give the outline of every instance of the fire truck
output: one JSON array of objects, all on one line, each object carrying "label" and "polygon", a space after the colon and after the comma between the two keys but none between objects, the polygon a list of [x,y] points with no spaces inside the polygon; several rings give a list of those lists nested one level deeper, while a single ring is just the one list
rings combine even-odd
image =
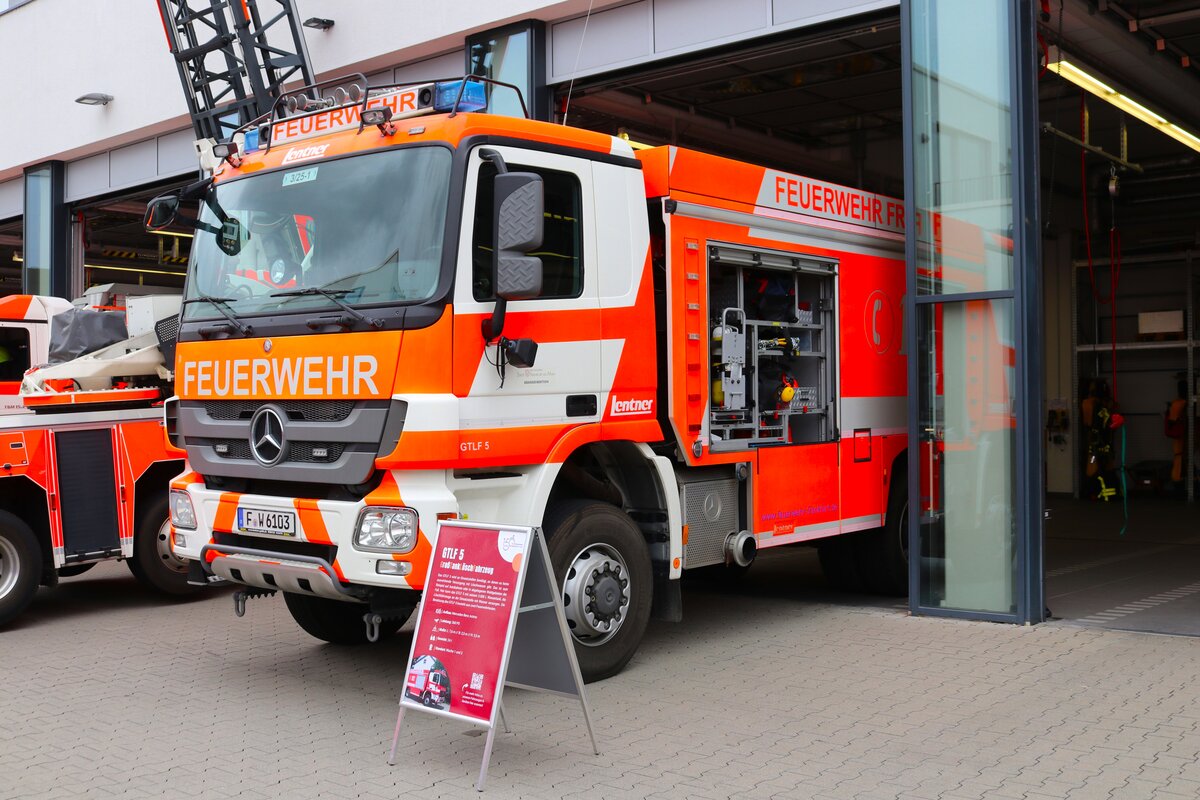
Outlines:
[{"label": "fire truck", "polygon": [[441,662],[432,656],[426,655],[417,658],[409,671],[405,689],[406,696],[419,701],[424,705],[439,708],[450,701],[450,689],[449,676]]},{"label": "fire truck", "polygon": [[635,148],[620,137],[483,111],[489,94],[509,88],[478,77],[374,88],[356,74],[282,94],[267,113],[209,147],[211,176],[151,202],[146,223],[152,228],[178,221],[182,201],[200,202],[179,330],[174,397],[165,404],[168,435],[187,456],[187,468],[170,486],[173,553],[191,562],[194,581],[222,578],[244,586],[237,600],[280,592],[299,626],[322,640],[352,644],[396,632],[418,603],[438,521],[450,517],[539,527],[545,531],[581,668],[589,681],[615,674],[632,658],[650,618],[680,619],[679,578],[685,570],[720,565],[744,570],[761,548],[814,543],[831,578],[890,593],[907,590],[906,357],[901,348],[901,300],[905,292],[903,205],[892,198],[678,147]]},{"label": "fire truck", "polygon": [[[186,563],[170,552],[167,482],[182,469],[182,453],[169,448],[164,437],[161,401],[169,392],[169,376],[154,327],[163,320],[168,330],[178,309],[179,297],[122,297],[108,290],[101,301],[109,310],[117,299],[123,312],[78,308],[58,297],[14,296],[0,300],[0,332],[5,358],[0,367],[9,403],[0,419],[0,606],[0,627],[16,618],[33,599],[39,585],[54,586],[59,578],[79,575],[103,560],[125,559],[137,580],[167,595],[191,594],[196,589],[187,582]],[[54,334],[81,355],[49,366],[52,349],[51,326],[71,316]]]}]

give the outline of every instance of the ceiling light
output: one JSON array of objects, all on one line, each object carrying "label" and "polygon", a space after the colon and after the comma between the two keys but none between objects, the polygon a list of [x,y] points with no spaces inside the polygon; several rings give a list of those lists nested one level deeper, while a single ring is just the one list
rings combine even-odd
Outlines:
[{"label": "ceiling light", "polygon": [[1047,67],[1049,71],[1054,73],[1142,121],[1194,150],[1200,152],[1200,137],[1171,122],[1125,95],[1062,57],[1061,52],[1056,52],[1057,60],[1052,60]]},{"label": "ceiling light", "polygon": [[83,105],[100,106],[106,105],[114,99],[112,95],[105,93],[94,92],[85,94],[77,98],[75,102]]},{"label": "ceiling light", "polygon": [[304,27],[323,31],[328,30],[334,26],[335,21],[327,18],[313,17],[307,19],[302,23]]}]

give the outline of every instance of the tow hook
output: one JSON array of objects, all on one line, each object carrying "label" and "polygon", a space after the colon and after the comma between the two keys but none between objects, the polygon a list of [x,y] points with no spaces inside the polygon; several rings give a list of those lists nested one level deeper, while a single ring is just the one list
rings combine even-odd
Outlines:
[{"label": "tow hook", "polygon": [[369,642],[374,643],[379,640],[380,632],[380,626],[383,620],[383,616],[379,613],[369,612],[363,615],[363,619],[366,627],[366,637]]},{"label": "tow hook", "polygon": [[276,590],[257,589],[239,590],[233,594],[234,611],[236,616],[240,618],[245,616],[246,604],[247,600],[262,597],[268,597],[275,594]]}]

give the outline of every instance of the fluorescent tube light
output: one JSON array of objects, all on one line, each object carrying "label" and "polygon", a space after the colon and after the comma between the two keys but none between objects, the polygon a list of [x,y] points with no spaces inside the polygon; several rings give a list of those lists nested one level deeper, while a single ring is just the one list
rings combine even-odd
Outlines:
[{"label": "fluorescent tube light", "polygon": [[1048,70],[1067,80],[1196,151],[1200,153],[1200,137],[1171,122],[1125,95],[1062,57],[1062,52],[1054,52],[1058,59],[1048,63]]}]

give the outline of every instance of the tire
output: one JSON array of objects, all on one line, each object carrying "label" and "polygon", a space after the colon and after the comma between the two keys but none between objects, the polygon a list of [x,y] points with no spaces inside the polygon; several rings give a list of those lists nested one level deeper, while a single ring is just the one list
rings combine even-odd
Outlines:
[{"label": "tire", "polygon": [[[366,603],[346,602],[300,594],[285,592],[284,599],[289,612],[300,627],[313,637],[332,644],[351,646],[372,644],[367,637],[363,616],[370,610]],[[384,641],[394,636],[408,619],[404,617],[385,620],[380,626],[378,641]]]},{"label": "tire", "polygon": [[59,578],[66,578],[75,577],[84,574],[97,564],[95,561],[90,563],[69,565],[59,568],[57,572]]},{"label": "tire", "polygon": [[850,534],[822,540],[817,546],[819,561],[826,579],[833,588],[844,591],[855,592],[862,590],[863,582],[858,569],[855,551],[854,535]]},{"label": "tire", "polygon": [[134,540],[133,557],[127,562],[131,572],[141,584],[158,592],[173,596],[185,596],[194,594],[202,588],[188,584],[188,569],[186,561],[175,556],[170,547],[170,528],[167,496],[161,496],[149,502],[140,517]]},{"label": "tire", "polygon": [[855,543],[857,563],[866,590],[878,594],[898,596],[906,595],[908,590],[907,526],[908,491],[906,470],[898,472],[889,489],[888,509],[884,527],[860,534]]},{"label": "tire", "polygon": [[40,582],[44,559],[41,547],[33,531],[17,517],[7,512],[0,511],[0,627],[14,619],[31,603]]},{"label": "tire", "polygon": [[577,660],[585,683],[614,676],[625,667],[639,646],[650,618],[653,592],[653,578],[648,548],[642,533],[630,517],[620,509],[602,502],[574,499],[560,502],[548,510],[544,523],[553,571],[562,591],[564,609],[573,638]]}]

